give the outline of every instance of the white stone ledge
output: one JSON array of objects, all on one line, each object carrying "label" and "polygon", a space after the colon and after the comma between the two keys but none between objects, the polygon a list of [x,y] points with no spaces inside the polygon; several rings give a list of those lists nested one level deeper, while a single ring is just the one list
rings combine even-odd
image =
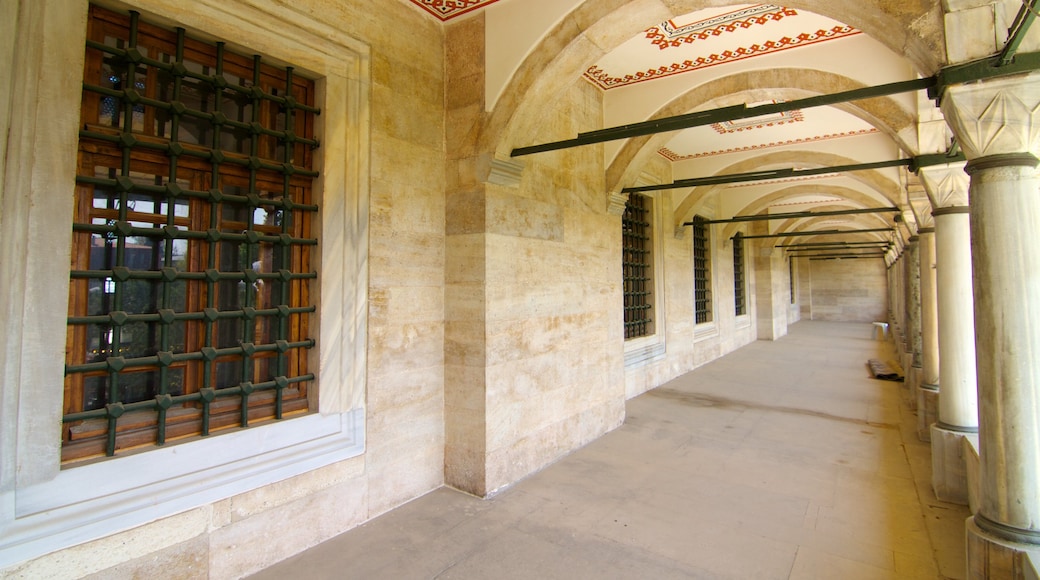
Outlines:
[{"label": "white stone ledge", "polygon": [[316,414],[191,442],[63,470],[52,480],[4,494],[4,502],[14,502],[15,521],[5,522],[3,538],[0,542],[0,569],[59,549],[122,531],[217,501],[360,455],[364,452],[364,409],[358,409],[348,413],[331,415]]}]

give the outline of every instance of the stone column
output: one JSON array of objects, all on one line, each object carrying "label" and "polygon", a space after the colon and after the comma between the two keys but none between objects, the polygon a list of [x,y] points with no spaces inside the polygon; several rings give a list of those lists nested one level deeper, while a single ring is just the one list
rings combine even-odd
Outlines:
[{"label": "stone column", "polygon": [[931,220],[929,215],[927,220],[918,219],[919,226],[925,223],[930,225],[918,229],[920,253],[921,338],[920,367],[917,379],[917,412],[918,438],[923,441],[930,441],[930,427],[937,419],[939,391],[939,373],[940,357],[938,343],[938,332],[936,252],[936,239],[935,228],[930,226]]},{"label": "stone column", "polygon": [[1040,246],[1035,239],[1040,227],[1040,173],[1037,169],[1040,149],[1040,72],[945,88],[941,107],[969,161],[971,240],[974,289],[979,401],[980,482],[978,511],[968,522],[967,536],[968,578],[1018,578],[1026,551],[1040,550],[1040,341]]},{"label": "stone column", "polygon": [[905,300],[904,305],[906,312],[905,342],[902,363],[905,373],[904,386],[909,389],[908,402],[911,409],[916,411],[917,403],[917,390],[921,367],[920,352],[921,348],[920,255],[920,244],[919,235],[910,236],[904,257],[905,261]]},{"label": "stone column", "polygon": [[978,432],[978,409],[976,383],[975,335],[968,205],[969,179],[961,164],[922,169],[920,175],[930,198],[935,222],[939,347],[939,374],[941,381],[937,421],[931,427],[932,469],[932,485],[938,499],[949,502],[968,504],[968,485],[964,451],[965,437],[975,437]]}]

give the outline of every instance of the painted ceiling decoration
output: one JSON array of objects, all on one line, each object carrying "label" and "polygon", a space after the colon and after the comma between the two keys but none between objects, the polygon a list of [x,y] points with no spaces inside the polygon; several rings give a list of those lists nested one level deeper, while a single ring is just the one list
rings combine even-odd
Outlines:
[{"label": "painted ceiling decoration", "polygon": [[760,143],[725,149],[713,150],[690,154],[679,154],[666,147],[660,149],[658,153],[670,161],[681,161],[732,153],[739,153],[779,147],[783,147],[836,139],[861,136],[879,133],[877,128],[866,128],[853,131],[831,134],[827,134],[801,138],[797,138],[781,141]]},{"label": "painted ceiling decoration", "polygon": [[584,78],[604,91],[713,67],[850,37],[862,33],[855,28],[818,14],[796,10],[773,4],[746,4],[721,12],[717,9],[706,9],[658,24],[622,44],[587,69]]},{"label": "painted ceiling decoration", "polygon": [[613,89],[647,81],[659,79],[710,67],[806,46],[859,34],[859,31],[849,26],[839,25],[826,29],[818,29],[814,32],[804,32],[746,46],[740,46],[663,65],[658,65],[629,73],[614,74],[598,65],[591,65],[584,76],[587,80],[603,90]]},{"label": "painted ceiling decoration", "polygon": [[683,43],[691,43],[697,40],[703,40],[728,32],[734,32],[739,28],[748,28],[754,25],[762,25],[771,21],[777,21],[787,16],[797,16],[796,10],[769,4],[759,4],[725,14],[701,20],[685,25],[677,25],[675,20],[669,20],[658,26],[649,28],[646,32],[646,38],[650,39],[652,44],[663,50],[672,47],[678,47]]},{"label": "painted ceiling decoration", "polygon": [[410,0],[415,4],[428,12],[442,21],[446,21],[492,4],[499,0]]},{"label": "painted ceiling decoration", "polygon": [[[771,115],[767,115],[746,119],[732,120],[710,125],[718,134],[725,134],[769,127],[804,121],[804,113],[800,110],[793,110]],[[748,104],[748,106],[757,106],[757,104]],[[773,104],[778,101],[772,101]]]}]

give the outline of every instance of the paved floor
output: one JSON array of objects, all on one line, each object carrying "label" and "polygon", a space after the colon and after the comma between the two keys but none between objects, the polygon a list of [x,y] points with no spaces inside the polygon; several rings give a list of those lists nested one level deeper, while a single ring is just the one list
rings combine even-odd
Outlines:
[{"label": "paved floor", "polygon": [[466,578],[552,578],[915,579],[964,577],[963,523],[968,509],[937,501],[930,490],[930,449],[915,436],[916,419],[905,403],[901,383],[871,380],[865,364],[868,358],[891,359],[891,344],[871,340],[871,325],[804,322],[792,326],[788,336],[776,342],[757,342],[629,402],[625,425],[486,502],[445,488],[438,490],[259,574],[256,578]]}]

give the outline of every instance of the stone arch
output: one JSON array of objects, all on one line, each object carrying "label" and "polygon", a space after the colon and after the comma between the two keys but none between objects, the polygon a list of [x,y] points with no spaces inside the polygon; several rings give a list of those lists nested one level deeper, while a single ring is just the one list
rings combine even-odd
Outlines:
[{"label": "stone arch", "polygon": [[[567,15],[536,45],[507,84],[493,111],[484,116],[478,139],[481,150],[506,158],[513,147],[525,144],[516,142],[518,138],[532,133],[531,127],[541,119],[538,112],[555,101],[565,88],[577,82],[590,64],[644,29],[647,22],[665,20],[708,7],[732,5],[732,0],[637,0],[619,4],[618,0],[586,0]],[[838,2],[827,0],[789,0],[785,5],[830,17],[858,28],[896,53],[904,55],[920,75],[932,75],[946,59],[942,8],[940,4],[929,0],[909,0],[905,2],[890,2],[883,0],[849,0]]]},{"label": "stone arch", "polygon": [[[788,167],[794,164],[806,167],[821,167],[854,164],[858,162],[843,156],[820,152],[794,150],[767,154],[746,159],[719,170],[716,175],[740,173],[766,169]],[[893,207],[899,207],[902,195],[900,185],[884,176],[880,170],[848,172],[849,176],[877,192],[890,202]],[[681,228],[683,223],[692,217],[696,209],[702,206],[711,195],[720,190],[722,185],[693,187],[675,207],[675,228]]]},{"label": "stone arch", "polygon": [[[787,68],[743,72],[720,78],[693,88],[660,109],[654,117],[665,117],[684,114],[693,111],[776,98],[788,100],[863,88],[863,84],[846,77],[818,70]],[[836,107],[871,124],[888,136],[903,150],[912,155],[918,152],[916,115],[902,108],[892,97],[879,97],[848,103]],[[668,133],[628,139],[607,169],[607,191],[614,191],[632,182],[648,158],[659,150],[674,134]]]},{"label": "stone arch", "polygon": [[[817,186],[797,185],[758,198],[737,211],[735,215],[753,215],[761,212],[771,205],[775,203],[809,194],[820,195],[828,195],[841,198],[841,201],[831,202],[825,205],[814,206],[813,210],[820,211],[875,207],[879,203],[874,198],[862,192],[842,186]],[[742,224],[738,222],[725,225],[724,238],[730,238]],[[882,222],[891,225],[882,218]],[[780,227],[790,227],[786,225]]]}]

